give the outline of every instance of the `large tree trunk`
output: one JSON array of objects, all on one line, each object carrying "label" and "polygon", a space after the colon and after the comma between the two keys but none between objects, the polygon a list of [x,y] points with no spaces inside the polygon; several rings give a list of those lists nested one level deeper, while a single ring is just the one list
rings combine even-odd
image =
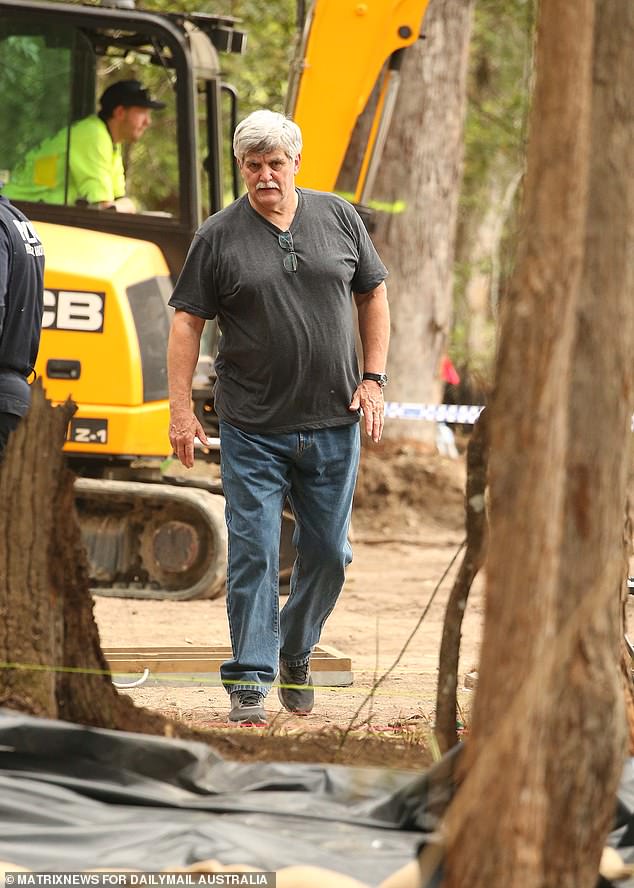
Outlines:
[{"label": "large tree trunk", "polygon": [[492,419],[490,539],[485,630],[471,737],[465,752],[465,778],[448,816],[447,888],[505,885],[509,888],[591,888],[595,883],[602,843],[609,826],[623,754],[624,719],[618,673],[621,541],[631,434],[628,420],[632,410],[632,326],[634,187],[629,166],[634,130],[631,85],[634,80],[634,8],[629,0],[542,0],[537,49],[537,78],[531,122],[520,255],[502,332]]},{"label": "large tree trunk", "polygon": [[[571,643],[564,647],[553,678],[554,706],[551,747],[559,751],[557,758],[550,756],[546,770],[546,786],[556,785],[562,767],[574,766],[585,779],[570,780],[565,792],[552,794],[545,831],[544,857],[548,861],[550,885],[591,885],[602,843],[613,819],[613,799],[622,770],[626,728],[619,662],[622,647],[623,531],[632,437],[630,428],[633,400],[632,349],[634,345],[634,188],[631,165],[634,123],[632,86],[634,82],[634,8],[630,0],[597,0],[596,9],[591,136],[591,165],[583,274],[577,312],[569,413],[564,537],[559,566],[555,616],[557,634],[570,633]],[[570,864],[570,851],[580,852],[577,866]],[[593,404],[592,421],[588,418],[588,405]],[[570,817],[570,806],[581,816]]]},{"label": "large tree trunk", "polygon": [[[450,325],[454,247],[463,147],[463,128],[466,99],[467,64],[473,0],[435,0],[429,5],[424,24],[424,38],[405,51],[399,94],[372,198],[387,209],[378,212],[374,241],[390,273],[388,283],[392,320],[392,338],[389,361],[390,386],[386,394],[390,401],[438,403],[442,385],[438,373],[440,360],[446,349]],[[432,424],[400,421],[386,426],[386,437],[433,437]],[[350,149],[350,156],[356,159],[359,142],[364,139],[362,126]]]}]

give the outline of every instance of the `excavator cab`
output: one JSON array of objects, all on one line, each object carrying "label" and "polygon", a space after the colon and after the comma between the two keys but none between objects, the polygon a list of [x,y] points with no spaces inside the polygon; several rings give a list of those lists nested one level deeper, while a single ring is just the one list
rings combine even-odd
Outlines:
[{"label": "excavator cab", "polygon": [[[162,462],[170,455],[166,352],[171,310],[166,304],[194,233],[206,215],[221,209],[226,190],[223,163],[235,122],[235,93],[221,81],[219,53],[244,51],[246,38],[231,18],[200,14],[156,14],[127,8],[22,0],[0,0],[0,174],[7,195],[34,222],[46,252],[43,329],[36,371],[53,403],[73,398],[78,408],[69,426],[65,448],[71,466],[79,475],[76,499],[94,590],[128,597],[207,598],[224,592],[225,535],[220,482],[205,490],[163,483]],[[152,126],[137,143],[123,149],[128,191],[136,202],[136,212],[119,212],[74,199],[68,182],[73,123],[96,113],[103,90],[117,80],[138,79],[166,108],[153,112]],[[213,342],[203,341],[197,379],[199,398],[209,399]],[[19,196],[19,172],[29,158],[38,155],[31,177],[44,188]],[[37,151],[52,140],[56,151]]]},{"label": "excavator cab", "polygon": [[[58,190],[58,201],[14,199],[36,225],[46,253],[45,312],[37,370],[53,402],[72,397],[79,406],[70,426],[65,450],[83,476],[77,488],[83,535],[89,552],[93,582],[100,590],[131,597],[185,598],[217,595],[223,590],[223,523],[213,512],[223,501],[209,491],[147,484],[145,475],[170,453],[165,355],[169,322],[168,295],[202,215],[215,212],[224,204],[223,149],[235,125],[235,94],[221,82],[219,52],[242,52],[246,40],[231,18],[197,13],[160,14],[131,9],[134,0],[107,0],[109,7],[39,0],[0,0],[0,178],[7,183],[33,147],[60,132],[69,134],[56,170],[42,166],[37,173],[45,181],[54,175]],[[371,194],[396,94],[401,51],[417,39],[428,0],[318,0],[310,5],[291,80],[286,109],[301,125],[306,146],[299,184],[333,191],[337,184],[349,139],[367,103],[371,110],[364,154],[348,188],[355,203],[363,205]],[[95,111],[103,89],[116,80],[136,78],[168,107],[154,115],[152,128],[127,156],[126,177],[137,203],[137,213],[104,210],[70,200],[66,182],[72,123]],[[206,429],[213,342],[207,341],[194,382],[194,399]],[[293,557],[291,515],[284,515],[279,574],[288,576]],[[222,124],[223,91],[230,94],[230,121]],[[167,187],[144,189],[149,178]]]},{"label": "excavator cab", "polygon": [[[156,138],[137,144],[126,156],[126,176],[133,190],[158,171],[168,179],[163,188],[155,190],[161,205],[139,207],[139,213],[107,213],[95,218],[95,209],[63,199],[64,183],[58,182],[62,199],[16,200],[36,220],[148,240],[159,245],[173,277],[178,273],[193,234],[204,216],[223,206],[223,142],[230,134],[230,124],[222,126],[222,91],[233,92],[221,82],[219,51],[243,52],[246,36],[235,28],[235,20],[201,14],[161,15],[136,10],[18,0],[1,0],[0,5],[0,87],[3,97],[0,113],[0,173],[10,191],[11,175],[30,149],[65,129],[69,134],[67,153],[71,150],[70,129],[72,123],[97,111],[99,97],[107,86],[119,80],[138,78],[168,106],[163,112],[154,114],[152,129]],[[51,171],[42,168],[38,176],[45,182]],[[162,155],[158,158],[149,156],[150,149]],[[58,171],[63,179],[64,162]]]},{"label": "excavator cab", "polygon": [[[97,471],[103,462],[126,462],[142,457],[163,457],[169,454],[167,388],[165,354],[169,323],[168,298],[194,233],[204,216],[222,208],[224,195],[223,150],[235,123],[234,93],[221,82],[219,52],[243,52],[246,38],[232,19],[201,14],[160,15],[138,10],[15,0],[0,2],[0,173],[7,195],[35,222],[46,251],[45,308],[41,346],[36,368],[52,401],[74,399],[79,408],[70,426],[66,449],[76,460],[89,461]],[[138,143],[124,147],[128,190],[137,204],[137,212],[117,212],[74,200],[68,185],[73,123],[97,112],[99,98],[108,85],[126,79],[139,79],[167,107],[153,114],[152,126]],[[214,329],[210,324],[197,377],[199,399],[208,400]],[[38,156],[28,171],[33,190],[20,190],[20,170],[32,155]],[[230,93],[230,119],[223,124],[223,90]],[[53,143],[56,152],[38,152],[38,147]]]}]

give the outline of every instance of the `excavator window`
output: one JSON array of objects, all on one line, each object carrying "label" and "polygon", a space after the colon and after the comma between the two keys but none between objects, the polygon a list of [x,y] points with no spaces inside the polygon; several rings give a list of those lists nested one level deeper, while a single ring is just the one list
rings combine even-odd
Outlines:
[{"label": "excavator window", "polygon": [[[244,52],[246,37],[232,17],[193,13],[166,13],[135,9],[133,5],[91,4],[33,0],[0,0],[0,177],[4,193],[35,222],[64,225],[153,242],[162,251],[173,279],[178,275],[193,235],[206,214],[218,211],[232,195],[226,160],[236,116],[236,91],[222,81],[220,54]],[[102,201],[92,201],[76,192],[72,167],[74,126],[97,113],[102,92],[116,80],[139,80],[153,98],[165,104],[164,110],[152,109],[152,122],[140,138],[122,138],[123,174],[118,160],[119,184],[125,179],[125,194],[134,203]]]},{"label": "excavator window", "polygon": [[29,150],[72,120],[73,113],[72,104],[73,52],[74,35],[69,29],[52,27],[45,33],[19,20],[15,22],[4,21],[0,27],[0,91],[4,99],[0,105],[0,154],[1,178],[6,182]]},{"label": "excavator window", "polygon": [[[137,142],[121,144],[125,172],[125,193],[132,198],[137,211],[172,217],[179,214],[179,179],[174,71],[169,69],[169,53],[154,40],[132,32],[114,32],[65,24],[59,25],[46,20],[39,24],[23,19],[4,18],[0,23],[0,129],[0,178],[5,184],[5,195],[18,202],[41,203],[81,207],[92,202],[79,191],[71,172],[73,148],[73,124],[96,113],[100,97],[106,87],[119,80],[137,79],[167,106],[163,111],[153,113],[152,125]],[[77,139],[74,151],[80,151]]]}]

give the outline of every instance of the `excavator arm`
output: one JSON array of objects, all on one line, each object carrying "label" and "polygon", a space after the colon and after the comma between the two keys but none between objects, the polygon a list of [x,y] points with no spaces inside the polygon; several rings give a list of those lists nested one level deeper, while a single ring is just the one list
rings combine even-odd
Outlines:
[{"label": "excavator arm", "polygon": [[305,145],[311,149],[304,153],[297,184],[320,190],[334,190],[355,124],[380,77],[380,91],[355,191],[354,203],[364,203],[371,189],[396,97],[402,51],[419,37],[428,0],[315,0],[308,13],[299,50],[292,71],[286,111],[301,126]]}]

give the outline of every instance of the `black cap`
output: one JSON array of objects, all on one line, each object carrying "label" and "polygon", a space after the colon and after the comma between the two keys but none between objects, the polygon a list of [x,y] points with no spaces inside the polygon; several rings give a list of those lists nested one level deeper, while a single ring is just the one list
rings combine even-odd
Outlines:
[{"label": "black cap", "polygon": [[100,102],[102,111],[109,115],[117,106],[132,107],[140,107],[160,110],[166,108],[165,103],[152,99],[147,91],[137,79],[119,81],[108,87],[101,96]]}]

